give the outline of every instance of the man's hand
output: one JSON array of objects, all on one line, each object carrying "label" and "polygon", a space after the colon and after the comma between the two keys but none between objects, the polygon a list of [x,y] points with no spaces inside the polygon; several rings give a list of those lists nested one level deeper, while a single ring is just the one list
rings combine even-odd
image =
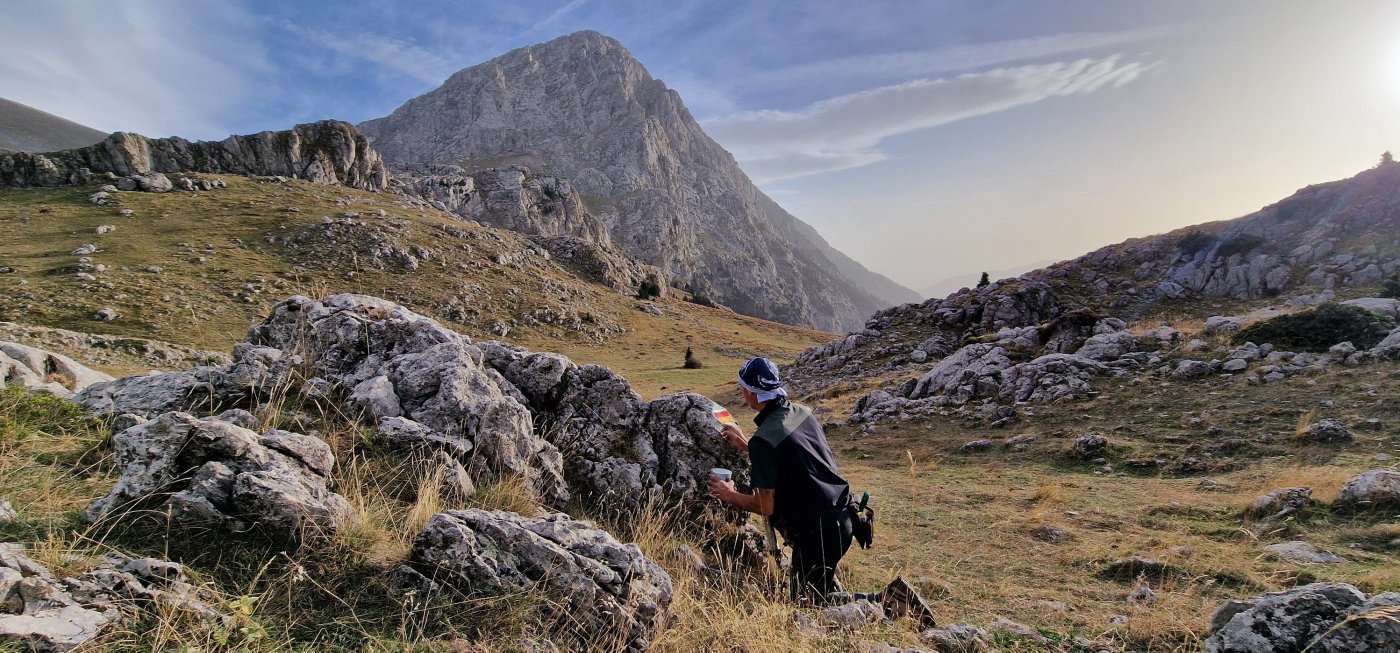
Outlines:
[{"label": "man's hand", "polygon": [[738,494],[731,481],[722,481],[716,476],[711,475],[708,480],[708,487],[710,494],[725,503],[733,503],[733,497]]},{"label": "man's hand", "polygon": [[722,434],[732,444],[742,452],[748,452],[748,443],[741,429],[737,425],[729,424],[723,425]]}]

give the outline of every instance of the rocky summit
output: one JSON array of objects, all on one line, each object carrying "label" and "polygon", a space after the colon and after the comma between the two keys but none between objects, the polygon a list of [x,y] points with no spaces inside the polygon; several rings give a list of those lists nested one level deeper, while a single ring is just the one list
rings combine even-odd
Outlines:
[{"label": "rocky summit", "polygon": [[451,164],[471,170],[519,163],[539,173],[567,178],[619,247],[634,258],[661,267],[673,285],[688,288],[745,314],[834,331],[851,329],[878,307],[918,298],[915,293],[869,271],[831,247],[812,228],[793,217],[755,187],[730,154],[709,137],[686,109],[677,93],[655,78],[618,42],[595,32],[580,32],[539,45],[520,49],[453,74],[440,88],[409,101],[388,116],[358,125],[394,168],[409,168],[416,164]]}]

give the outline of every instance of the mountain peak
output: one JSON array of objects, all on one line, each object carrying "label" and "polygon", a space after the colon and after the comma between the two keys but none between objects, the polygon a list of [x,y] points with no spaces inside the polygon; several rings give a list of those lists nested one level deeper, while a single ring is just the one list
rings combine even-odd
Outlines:
[{"label": "mountain peak", "polygon": [[596,32],[584,31],[516,50],[454,74],[442,87],[411,100],[387,117],[365,122],[360,126],[391,165],[448,164],[471,170],[519,163],[543,174],[567,178],[608,231],[612,241],[630,256],[663,269],[671,285],[689,289],[749,315],[833,331],[859,328],[866,313],[887,305],[917,299],[916,294],[868,271],[829,246],[811,227],[797,220],[756,188],[727,151],[709,137],[685,108],[679,95],[654,78],[619,42]]}]

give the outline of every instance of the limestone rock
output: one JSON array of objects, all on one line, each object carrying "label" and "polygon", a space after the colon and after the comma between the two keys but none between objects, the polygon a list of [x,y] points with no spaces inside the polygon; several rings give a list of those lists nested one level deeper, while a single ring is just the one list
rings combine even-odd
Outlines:
[{"label": "limestone rock", "polygon": [[670,577],[661,568],[644,556],[635,544],[622,544],[605,532],[559,513],[529,519],[515,513],[463,510],[436,514],[413,542],[409,564],[434,582],[466,591],[537,591],[547,597],[560,626],[559,636],[576,635],[580,641],[607,642],[610,650],[645,651],[674,595]]},{"label": "limestone rock", "polygon": [[1246,516],[1257,518],[1267,518],[1271,520],[1278,520],[1298,512],[1308,505],[1311,499],[1312,489],[1307,487],[1288,487],[1274,490],[1264,495],[1255,498],[1246,510]]},{"label": "limestone rock", "polygon": [[[1221,606],[1212,618],[1205,649],[1206,653],[1291,653],[1307,650],[1325,650],[1337,653],[1359,653],[1384,650],[1396,641],[1390,636],[1395,633],[1394,622],[1388,625],[1383,622],[1357,624],[1359,615],[1373,615],[1379,605],[1368,602],[1366,596],[1353,586],[1336,583],[1314,583],[1282,592],[1266,594],[1247,601],[1230,601]],[[1331,640],[1330,648],[1322,648],[1319,643]],[[1364,644],[1358,647],[1341,647],[1352,642]],[[1338,636],[1339,629],[1346,635]]]},{"label": "limestone rock", "polygon": [[65,398],[94,384],[113,380],[111,376],[91,369],[62,354],[14,342],[0,341],[0,380],[8,384],[16,384],[32,391],[41,391]]},{"label": "limestone rock", "polygon": [[0,525],[4,525],[18,520],[19,516],[17,512],[8,500],[0,499]]},{"label": "limestone rock", "polygon": [[1352,442],[1353,438],[1351,430],[1344,424],[1337,420],[1329,418],[1314,423],[1308,426],[1301,438],[1303,442],[1323,444]]},{"label": "limestone rock", "polygon": [[1217,334],[1227,334],[1239,331],[1242,327],[1242,323],[1239,318],[1224,316],[1212,316],[1207,319],[1204,325],[1206,333]]},{"label": "limestone rock", "polygon": [[1108,439],[1100,433],[1096,432],[1090,432],[1076,438],[1072,448],[1074,455],[1082,459],[1091,459],[1103,456],[1107,449],[1108,445]]},{"label": "limestone rock", "polygon": [[941,653],[977,653],[992,649],[993,643],[991,635],[985,630],[964,622],[958,622],[948,626],[921,631],[919,635],[920,639],[930,644]]},{"label": "limestone rock", "polygon": [[1357,511],[1387,509],[1400,507],[1400,472],[1390,470],[1378,469],[1366,472],[1347,481],[1338,492],[1334,500],[1334,505],[1343,509]]},{"label": "limestone rock", "polygon": [[186,172],[293,176],[318,184],[341,184],[367,190],[384,190],[390,178],[378,154],[352,125],[335,120],[299,125],[290,130],[229,137],[221,141],[191,142],[178,137],[157,139],[119,132],[90,147],[37,154],[10,152],[0,153],[0,186],[53,186],[75,182],[73,176],[84,170],[94,173],[110,173],[122,176],[117,185],[121,190],[168,191],[174,186],[165,173]]},{"label": "limestone rock", "polygon": [[1302,541],[1292,541],[1283,543],[1272,544],[1264,547],[1265,552],[1270,556],[1288,562],[1311,564],[1336,564],[1346,562],[1343,558],[1328,552],[1319,551],[1310,544]]},{"label": "limestone rock", "polygon": [[831,626],[845,630],[860,630],[869,625],[881,622],[886,618],[883,609],[880,605],[864,599],[860,599],[853,602],[826,607],[820,610],[819,616],[822,621]]},{"label": "limestone rock", "polygon": [[346,500],[328,489],[328,475],[335,460],[327,444],[313,437],[274,429],[262,435],[216,418],[198,419],[186,413],[172,412],[130,427],[113,436],[113,454],[122,475],[108,495],[96,501],[88,510],[89,518],[98,519],[138,504],[167,506],[173,521],[244,531],[257,528],[275,537],[300,538],[333,534],[357,518]]}]

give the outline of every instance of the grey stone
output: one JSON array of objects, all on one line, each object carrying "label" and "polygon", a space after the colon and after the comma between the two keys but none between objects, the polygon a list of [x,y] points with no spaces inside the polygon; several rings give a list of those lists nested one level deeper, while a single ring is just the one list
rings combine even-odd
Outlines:
[{"label": "grey stone", "polygon": [[538,592],[549,599],[556,617],[566,617],[570,627],[554,635],[561,638],[576,636],[580,642],[610,641],[612,650],[644,651],[661,625],[674,591],[667,573],[643,555],[635,544],[621,544],[605,531],[558,513],[529,519],[513,513],[463,510],[436,514],[413,542],[409,563],[424,576],[440,584],[473,591]]},{"label": "grey stone", "polygon": [[869,625],[881,622],[886,619],[884,611],[880,605],[864,599],[860,599],[849,603],[826,607],[820,610],[819,614],[820,620],[833,627],[845,630],[860,630]]},{"label": "grey stone", "polygon": [[1242,328],[1242,324],[1239,318],[1224,316],[1214,316],[1207,318],[1204,326],[1207,333],[1218,334],[1226,334],[1238,331]]},{"label": "grey stone", "polygon": [[0,499],[0,525],[4,525],[13,522],[18,521],[19,517],[18,513],[8,500]]},{"label": "grey stone", "polygon": [[941,653],[978,653],[992,649],[993,643],[991,635],[985,630],[964,622],[958,622],[944,627],[925,630],[919,633],[919,638],[923,641],[928,643]]},{"label": "grey stone", "polygon": [[1303,509],[1310,502],[1312,490],[1307,487],[1288,487],[1274,490],[1264,495],[1255,498],[1246,510],[1246,516],[1275,520],[1282,519]]},{"label": "grey stone", "polygon": [[1353,586],[1336,583],[1314,583],[1282,592],[1266,594],[1247,601],[1230,601],[1221,606],[1212,618],[1205,646],[1206,653],[1292,653],[1305,650],[1316,639],[1365,604],[1366,597]]},{"label": "grey stone", "polygon": [[1334,505],[1345,510],[1357,511],[1389,509],[1400,507],[1400,472],[1382,469],[1378,469],[1365,472],[1347,481],[1338,492],[1334,500]]},{"label": "grey stone", "polygon": [[1311,564],[1337,564],[1346,562],[1346,560],[1328,552],[1319,551],[1310,544],[1302,541],[1292,541],[1268,545],[1264,547],[1265,552],[1272,557],[1288,562]]},{"label": "grey stone", "polygon": [[120,518],[126,508],[135,505],[167,505],[172,520],[242,531],[257,528],[275,537],[313,539],[334,533],[357,519],[346,499],[328,489],[326,475],[335,461],[328,445],[310,436],[275,430],[262,435],[216,418],[199,419],[177,411],[125,429],[112,437],[113,454],[122,475],[108,495],[94,502],[87,513],[93,520],[110,515]]},{"label": "grey stone", "polygon": [[1090,432],[1076,438],[1073,447],[1073,451],[1076,456],[1082,459],[1092,459],[1103,454],[1107,449],[1109,443],[1107,438],[1100,433],[1096,432]]},{"label": "grey stone", "polygon": [[1249,365],[1248,361],[1236,358],[1229,360],[1222,364],[1221,370],[1225,372],[1240,372],[1246,370]]},{"label": "grey stone", "polygon": [[1354,438],[1350,429],[1343,423],[1335,419],[1327,418],[1309,425],[1302,435],[1301,440],[1308,443],[1323,444],[1351,442]]}]

